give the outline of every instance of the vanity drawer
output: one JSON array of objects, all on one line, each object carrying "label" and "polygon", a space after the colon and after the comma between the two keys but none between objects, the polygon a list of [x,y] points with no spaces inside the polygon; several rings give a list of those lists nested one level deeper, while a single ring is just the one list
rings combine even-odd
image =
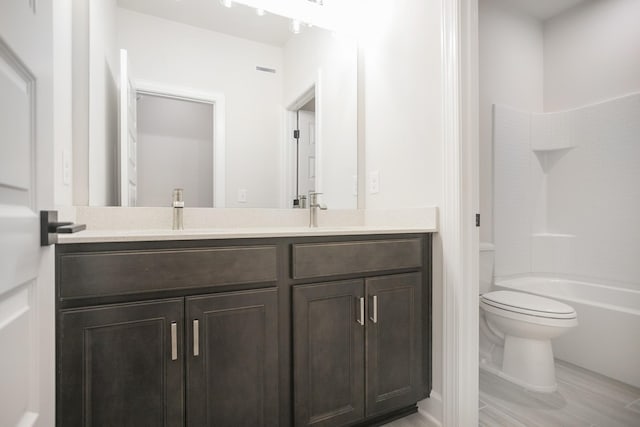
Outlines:
[{"label": "vanity drawer", "polygon": [[412,268],[421,268],[423,261],[422,240],[418,238],[371,241],[293,244],[292,253],[292,279],[301,279],[337,275],[363,273]]},{"label": "vanity drawer", "polygon": [[59,295],[61,299],[69,299],[118,295],[214,286],[273,282],[277,281],[277,252],[275,246],[253,246],[249,247],[235,247],[164,250],[116,251],[62,254],[59,258],[58,263]]}]

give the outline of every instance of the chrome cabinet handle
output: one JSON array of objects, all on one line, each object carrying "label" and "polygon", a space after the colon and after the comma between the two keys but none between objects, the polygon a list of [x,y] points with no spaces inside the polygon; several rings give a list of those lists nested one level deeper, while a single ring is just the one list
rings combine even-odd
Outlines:
[{"label": "chrome cabinet handle", "polygon": [[175,361],[178,358],[177,353],[177,322],[172,322],[171,325],[171,360]]},{"label": "chrome cabinet handle", "polygon": [[375,295],[372,297],[373,303],[372,301],[373,308],[372,312],[373,310],[372,316],[370,316],[370,320],[374,322],[372,323],[377,323],[378,321],[378,312],[377,295]]},{"label": "chrome cabinet handle", "polygon": [[200,320],[197,319],[193,320],[193,356],[195,357],[199,356],[199,321]]},{"label": "chrome cabinet handle", "polygon": [[359,306],[360,312],[359,319],[357,319],[357,321],[360,325],[364,326],[365,322],[365,298],[360,296],[359,301]]}]

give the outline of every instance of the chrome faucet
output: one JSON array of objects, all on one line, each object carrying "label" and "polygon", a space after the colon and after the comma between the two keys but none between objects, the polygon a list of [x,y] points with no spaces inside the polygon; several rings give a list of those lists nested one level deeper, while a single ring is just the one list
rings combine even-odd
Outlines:
[{"label": "chrome faucet", "polygon": [[327,210],[327,206],[318,202],[318,196],[322,194],[317,192],[309,192],[309,204],[310,218],[310,222],[309,227],[318,227],[317,219],[318,215],[317,209],[323,210]]},{"label": "chrome faucet", "polygon": [[183,212],[184,204],[183,193],[183,189],[179,188],[173,189],[173,198],[172,202],[173,212],[173,230],[180,230],[184,229],[183,222]]}]

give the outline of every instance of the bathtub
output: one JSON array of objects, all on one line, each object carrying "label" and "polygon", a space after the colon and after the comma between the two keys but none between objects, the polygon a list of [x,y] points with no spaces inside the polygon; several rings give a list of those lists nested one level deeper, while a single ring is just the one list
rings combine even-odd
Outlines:
[{"label": "bathtub", "polygon": [[635,290],[573,280],[539,277],[520,277],[498,280],[494,284],[494,290],[512,290],[525,292],[551,298],[565,303],[573,307],[577,312],[579,325],[564,335],[554,340],[552,344],[555,358],[569,362],[636,387],[640,387],[640,290]]}]

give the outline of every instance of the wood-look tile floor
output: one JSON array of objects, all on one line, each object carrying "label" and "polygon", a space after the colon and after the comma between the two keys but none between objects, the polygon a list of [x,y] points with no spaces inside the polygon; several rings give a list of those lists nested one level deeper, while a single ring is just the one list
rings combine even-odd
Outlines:
[{"label": "wood-look tile floor", "polygon": [[480,426],[519,427],[594,427],[640,427],[640,389],[625,384],[562,361],[556,361],[556,377],[558,384],[558,390],[550,394],[531,392],[487,372],[480,370],[480,403],[479,422]]},{"label": "wood-look tile floor", "polygon": [[[558,383],[558,390],[550,394],[531,392],[487,372],[480,371],[479,425],[489,427],[640,427],[640,389],[622,383],[565,362],[556,361],[556,375]],[[419,427],[424,425],[424,419],[414,414],[386,425],[385,427]]]}]

